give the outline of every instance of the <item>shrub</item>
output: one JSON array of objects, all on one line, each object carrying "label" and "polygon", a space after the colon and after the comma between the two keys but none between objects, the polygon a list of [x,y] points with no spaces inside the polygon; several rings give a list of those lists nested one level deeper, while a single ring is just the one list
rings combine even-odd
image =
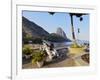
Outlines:
[{"label": "shrub", "polygon": [[32,54],[33,50],[28,46],[26,48],[25,46],[22,50],[22,53],[28,55]]},{"label": "shrub", "polygon": [[37,51],[39,52],[35,52],[32,57],[32,63],[34,63],[38,61],[39,62],[43,60],[44,60],[45,56],[46,55],[42,52],[44,51]]}]

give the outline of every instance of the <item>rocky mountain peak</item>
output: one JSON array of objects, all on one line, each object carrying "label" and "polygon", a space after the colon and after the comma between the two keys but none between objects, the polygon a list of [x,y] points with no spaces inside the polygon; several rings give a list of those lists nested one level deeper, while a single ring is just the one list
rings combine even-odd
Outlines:
[{"label": "rocky mountain peak", "polygon": [[67,37],[65,33],[61,27],[58,27],[56,33],[57,34],[66,39],[67,39]]}]

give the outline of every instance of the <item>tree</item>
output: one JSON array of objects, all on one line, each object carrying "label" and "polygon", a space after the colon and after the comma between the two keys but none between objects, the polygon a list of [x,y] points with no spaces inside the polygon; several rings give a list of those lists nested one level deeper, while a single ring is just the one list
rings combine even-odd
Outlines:
[{"label": "tree", "polygon": [[72,35],[73,41],[76,45],[76,39],[74,30],[73,21],[73,16],[75,16],[81,19],[79,20],[82,21],[83,20],[82,15],[86,15],[87,14],[79,13],[69,13],[69,14],[71,18],[71,25]]},{"label": "tree", "polygon": [[23,36],[23,40],[25,44],[32,40],[32,35],[30,34],[25,34],[27,35]]}]

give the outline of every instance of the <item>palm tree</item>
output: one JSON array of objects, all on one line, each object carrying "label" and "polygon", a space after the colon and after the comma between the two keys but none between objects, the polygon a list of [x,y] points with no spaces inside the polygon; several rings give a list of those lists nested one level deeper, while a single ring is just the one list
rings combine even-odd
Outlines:
[{"label": "palm tree", "polygon": [[86,15],[87,14],[79,13],[69,13],[69,14],[71,18],[71,26],[72,34],[73,42],[76,43],[76,39],[74,30],[73,21],[73,16],[79,17],[81,22],[83,20],[82,15]]},{"label": "palm tree", "polygon": [[[75,16],[81,19],[79,20],[82,21],[83,20],[82,15],[87,15],[83,13],[69,13],[71,20],[71,25],[72,37],[74,43],[76,43],[76,39],[74,30],[73,21],[73,16]],[[56,13],[54,12],[49,12],[50,15],[54,15]]]}]

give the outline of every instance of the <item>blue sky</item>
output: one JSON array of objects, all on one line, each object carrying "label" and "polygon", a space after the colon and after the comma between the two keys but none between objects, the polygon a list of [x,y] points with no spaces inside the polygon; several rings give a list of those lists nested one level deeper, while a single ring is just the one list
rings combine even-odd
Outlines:
[{"label": "blue sky", "polygon": [[[23,16],[30,20],[31,21],[35,22],[37,24],[43,28],[50,33],[52,33],[56,32],[57,28],[60,27],[63,29],[66,34],[67,37],[71,39],[72,39],[71,30],[71,22],[70,18],[69,13],[63,13],[57,12],[53,15],[51,15],[47,12],[41,12],[27,11],[23,11],[22,16]],[[82,18],[83,16],[83,21],[80,22],[79,18],[75,16],[73,17],[74,31],[75,29],[76,38],[82,40],[88,40],[89,42],[89,15],[83,15]],[[79,31],[76,29],[80,28],[80,33],[78,34],[77,32]]]}]

